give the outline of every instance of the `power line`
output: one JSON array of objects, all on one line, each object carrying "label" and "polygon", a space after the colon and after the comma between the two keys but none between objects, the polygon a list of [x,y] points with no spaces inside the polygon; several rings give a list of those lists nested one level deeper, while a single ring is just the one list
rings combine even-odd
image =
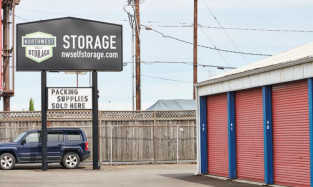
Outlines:
[{"label": "power line", "polygon": [[29,20],[15,14],[15,18],[16,17],[24,21],[29,21]]},{"label": "power line", "polygon": [[160,77],[148,75],[144,75],[142,74],[141,76],[152,78],[157,79],[169,81],[179,82],[183,83],[187,83],[192,84],[192,82],[186,81],[181,80],[171,79]]},{"label": "power line", "polygon": [[[189,28],[193,27],[193,24],[187,23],[186,24],[176,25],[159,24],[147,25],[148,24],[144,25],[140,25],[144,27],[146,26],[151,27],[157,27],[172,28]],[[198,27],[200,27],[199,25],[201,24],[198,24]]]},{"label": "power line", "polygon": [[[209,37],[200,26],[200,29],[203,33],[207,39],[213,46],[216,50],[217,48],[216,46]],[[217,50],[218,53],[222,59],[226,64],[230,66],[230,64],[228,62],[219,50]]]},{"label": "power line", "polygon": [[[253,31],[257,31],[278,32],[291,32],[308,33],[312,33],[313,31],[313,30],[309,30],[289,29],[278,29],[258,28],[253,28],[233,27],[215,27],[198,24],[198,27],[206,28],[211,29],[221,29],[232,30]],[[175,22],[155,21],[146,21],[142,20],[141,22],[154,24],[152,25],[142,25],[140,26],[160,27],[166,27],[170,28],[171,27],[175,28],[184,27],[188,28],[189,27],[193,27],[193,23],[181,22]],[[111,20],[115,20],[124,22],[128,22],[130,21],[126,19],[110,18],[106,18],[93,16],[80,14],[72,14],[60,12],[42,11],[38,10],[24,9],[17,9],[20,11],[31,12],[47,14],[51,14],[70,15],[83,17],[87,17],[101,19]],[[18,17],[21,19],[25,19],[26,18]],[[171,25],[171,24],[175,24],[176,25]]]},{"label": "power line", "polygon": [[189,25],[193,26],[193,24],[192,23],[182,22],[173,22],[159,21],[141,21],[144,22],[154,24],[172,24],[185,25]]},{"label": "power line", "polygon": [[[25,9],[19,9],[19,11],[30,12],[46,14],[56,14],[70,16],[68,15],[83,17],[87,17],[99,19],[111,20],[115,20],[123,22],[128,22],[130,21],[126,19],[110,18],[105,18],[97,16],[93,16],[80,14],[71,14],[62,12],[46,11],[39,10]],[[146,21],[142,20],[141,22],[154,24],[158,23],[157,24],[163,23],[168,24],[189,24],[191,23],[179,22],[171,22],[153,21]],[[144,3],[146,1],[142,1],[140,4]],[[132,6],[131,4],[130,6]]]},{"label": "power line", "polygon": [[312,33],[313,31],[313,30],[305,30],[289,29],[272,29],[256,28],[250,28],[234,27],[217,27],[207,26],[199,24],[199,27],[211,29],[217,29],[232,30],[249,31],[258,31],[275,32],[288,32],[305,33]]},{"label": "power line", "polygon": [[[218,24],[220,27],[224,27],[222,25],[213,12],[208,6],[205,2],[206,1],[202,0],[203,3],[214,19]],[[223,29],[224,32],[227,37],[233,45],[235,49],[239,52],[241,52],[241,51],[237,45],[234,41],[230,36],[227,31],[228,30]],[[241,55],[245,62],[248,63],[248,62],[245,56],[243,55]]]},{"label": "power line", "polygon": [[[258,28],[253,28],[235,27],[219,27],[209,26],[201,24],[198,24],[198,27],[209,29],[216,29],[220,30],[221,29],[230,30],[249,31],[256,31],[275,32],[279,32],[304,33],[313,33],[313,30],[308,30],[290,29],[276,29]],[[190,23],[184,23],[180,25],[181,24],[177,23],[178,25],[162,24],[144,25],[141,26],[145,26],[156,27],[171,28],[191,28],[194,26]]]},{"label": "power line", "polygon": [[[271,56],[273,55],[267,54],[254,53],[246,52],[235,51],[224,49],[216,48],[203,45],[197,45],[200,47],[206,48],[208,49],[221,51],[230,53],[241,54],[247,55],[262,56]],[[185,43],[193,45],[193,43],[191,42],[186,41],[172,36],[166,35],[163,33],[157,30],[153,29],[150,27],[145,27],[146,30],[151,30],[161,35],[165,38],[168,38]]]},{"label": "power line", "polygon": [[80,14],[72,14],[60,12],[48,11],[35,10],[25,9],[18,9],[19,11],[30,12],[40,13],[47,14],[56,14],[70,16],[68,15],[83,17],[87,17],[101,19],[113,20],[125,22],[128,22],[128,20],[126,19],[108,18],[105,18],[97,16],[84,15]]},{"label": "power line", "polygon": [[[147,65],[154,64],[179,64],[194,65],[193,62],[188,62],[180,61],[182,62],[175,61],[177,62],[167,61],[142,61],[140,62]],[[197,64],[197,66],[206,67],[208,67],[220,69],[236,69],[236,67],[224,66],[211,65],[205,64]],[[135,62],[125,62],[123,63],[130,64]]]}]

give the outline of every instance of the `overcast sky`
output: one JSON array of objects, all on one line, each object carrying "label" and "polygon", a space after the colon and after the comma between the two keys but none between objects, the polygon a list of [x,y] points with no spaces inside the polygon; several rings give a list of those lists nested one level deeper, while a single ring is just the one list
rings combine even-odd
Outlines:
[{"label": "overcast sky", "polygon": [[[209,11],[209,8],[223,27],[282,29],[313,30],[312,18],[313,14],[313,1],[307,0],[225,0],[221,1],[211,0],[199,0],[199,23],[207,26],[216,27],[220,26]],[[127,15],[122,8],[126,5],[126,0],[119,0],[115,1],[109,0],[64,0],[60,1],[36,0],[22,0],[16,9],[17,23],[70,16],[91,19],[113,23],[123,24],[124,54],[124,62],[131,62],[131,30],[128,22],[122,20],[127,20]],[[309,32],[299,33],[229,30],[211,29],[204,28],[199,30],[199,44],[212,47],[212,43],[218,48],[254,53],[275,54],[311,42],[313,34]],[[142,64],[142,80],[142,108],[145,109],[160,99],[192,99],[192,66],[184,64],[150,64]],[[165,34],[191,42],[193,38],[193,29],[189,27],[161,27],[157,25],[172,25],[176,26],[180,23],[193,24],[193,0],[143,0],[141,6],[141,19],[143,25],[155,25],[151,27]],[[105,73],[99,73],[99,87],[100,91],[99,110],[132,110],[132,97],[131,64],[127,64],[123,72]],[[165,38],[153,31],[141,30],[142,48],[142,61],[148,61],[192,62],[193,56],[192,45]],[[34,98],[36,111],[40,109],[40,73],[36,72],[16,72],[16,89],[15,96],[11,102],[11,110],[27,110],[30,97]],[[221,52],[221,54],[211,50],[199,47],[199,64],[239,67],[267,57],[259,56],[243,55]],[[76,76],[62,73],[48,73],[48,86],[76,86]],[[211,76],[224,72],[215,68],[198,67],[199,74],[198,78],[201,82]],[[89,73],[79,76],[80,86],[89,86]],[[178,81],[156,79],[149,76],[171,79]]]}]

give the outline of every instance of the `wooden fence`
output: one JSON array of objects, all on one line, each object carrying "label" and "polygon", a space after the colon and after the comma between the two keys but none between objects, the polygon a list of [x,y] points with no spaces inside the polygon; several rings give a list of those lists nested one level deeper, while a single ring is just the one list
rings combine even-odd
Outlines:
[{"label": "wooden fence", "polygon": [[[167,162],[173,162],[192,161],[196,160],[196,128],[195,111],[100,111],[99,114],[99,138],[100,160],[103,162],[115,163],[120,162],[146,162],[150,163]],[[41,129],[41,112],[0,112],[0,142],[10,141],[19,134],[24,131],[31,129]],[[48,112],[48,127],[76,127],[84,130],[89,141],[90,149],[92,151],[92,112],[88,111],[56,111],[52,112]],[[92,161],[92,155],[88,160]]]}]

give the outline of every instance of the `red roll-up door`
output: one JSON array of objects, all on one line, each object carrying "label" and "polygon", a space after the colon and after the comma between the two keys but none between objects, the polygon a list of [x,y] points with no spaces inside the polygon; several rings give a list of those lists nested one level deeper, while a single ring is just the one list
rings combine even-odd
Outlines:
[{"label": "red roll-up door", "polygon": [[246,179],[250,180],[264,182],[264,149],[263,116],[263,105],[262,88],[255,88],[257,89],[252,89],[240,91],[236,92],[235,97],[236,131],[236,145],[237,167],[237,177],[240,179]]},{"label": "red roll-up door", "polygon": [[207,102],[207,107],[208,117],[207,122],[208,128],[208,174],[228,177],[229,173],[228,169],[229,167],[228,162],[229,164],[228,157],[228,134],[227,125],[228,121],[227,110],[227,94],[221,94],[217,95],[209,96]]},{"label": "red roll-up door", "polygon": [[273,86],[272,90],[273,110],[273,141],[274,183],[291,186],[310,186],[310,163],[309,118],[309,112],[308,91],[307,80]]}]

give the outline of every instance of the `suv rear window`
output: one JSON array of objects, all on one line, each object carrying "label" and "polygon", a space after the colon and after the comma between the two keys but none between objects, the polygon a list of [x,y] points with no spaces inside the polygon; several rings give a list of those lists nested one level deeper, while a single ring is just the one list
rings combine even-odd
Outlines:
[{"label": "suv rear window", "polygon": [[67,141],[81,141],[82,139],[80,132],[67,132]]},{"label": "suv rear window", "polygon": [[54,131],[56,132],[48,132],[48,142],[56,142],[63,141],[63,132],[59,131]]}]

